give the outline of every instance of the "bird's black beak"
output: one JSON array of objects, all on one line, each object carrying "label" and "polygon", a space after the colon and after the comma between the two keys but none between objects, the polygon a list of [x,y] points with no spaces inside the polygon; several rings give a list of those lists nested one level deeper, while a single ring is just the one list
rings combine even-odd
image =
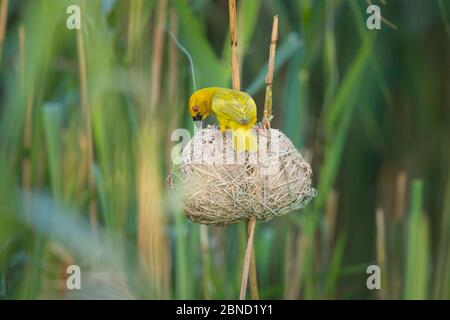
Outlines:
[{"label": "bird's black beak", "polygon": [[193,119],[193,121],[202,121],[202,117],[201,113],[197,113],[196,115],[192,117]]}]

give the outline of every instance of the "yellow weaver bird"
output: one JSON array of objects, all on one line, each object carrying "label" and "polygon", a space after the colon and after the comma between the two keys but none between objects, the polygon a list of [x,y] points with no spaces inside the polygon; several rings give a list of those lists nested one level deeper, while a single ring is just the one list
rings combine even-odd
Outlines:
[{"label": "yellow weaver bird", "polygon": [[241,91],[224,88],[212,87],[201,89],[193,93],[189,102],[189,111],[194,121],[202,121],[212,113],[215,114],[220,126],[220,130],[224,133],[227,129],[231,129],[233,133],[233,148],[237,151],[246,151],[255,152],[257,149],[257,141],[255,136],[250,130],[257,121],[257,108],[255,102],[249,94]]}]

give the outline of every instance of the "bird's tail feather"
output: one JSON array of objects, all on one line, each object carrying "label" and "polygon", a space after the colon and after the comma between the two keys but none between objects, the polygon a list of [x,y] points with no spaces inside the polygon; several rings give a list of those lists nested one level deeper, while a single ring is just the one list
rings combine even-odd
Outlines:
[{"label": "bird's tail feather", "polygon": [[250,130],[239,129],[235,129],[234,131],[233,129],[233,149],[238,152],[248,151],[249,152],[256,152],[258,147],[257,145],[257,141],[256,137],[252,131]]}]

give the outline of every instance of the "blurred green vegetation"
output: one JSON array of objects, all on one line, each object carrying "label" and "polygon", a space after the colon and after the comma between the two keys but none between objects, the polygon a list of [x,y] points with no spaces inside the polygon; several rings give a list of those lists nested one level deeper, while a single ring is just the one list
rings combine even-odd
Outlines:
[{"label": "blurred green vegetation", "polygon": [[[186,104],[193,89],[188,62],[166,33],[170,29],[193,56],[199,86],[231,86],[227,0],[158,0],[0,0],[0,298],[13,299],[113,298],[238,298],[246,234],[244,224],[222,228],[204,227],[188,222],[167,188],[166,178],[171,169],[171,130],[180,127],[193,129]],[[367,1],[349,0],[311,1],[238,0],[238,32],[242,87],[254,96],[261,119],[272,16],[279,14],[280,26],[274,85],[274,127],[282,129],[312,163],[318,196],[305,210],[256,225],[255,250],[260,298],[291,299],[374,299],[450,299],[450,89],[450,4],[443,0],[374,2],[397,30],[384,23],[378,32],[365,28]],[[66,269],[69,264],[78,264],[82,271],[82,290],[68,291],[65,286]],[[382,290],[369,291],[366,286],[366,268],[373,263],[382,266]],[[81,7],[82,31],[66,29],[67,7],[73,3]]]}]

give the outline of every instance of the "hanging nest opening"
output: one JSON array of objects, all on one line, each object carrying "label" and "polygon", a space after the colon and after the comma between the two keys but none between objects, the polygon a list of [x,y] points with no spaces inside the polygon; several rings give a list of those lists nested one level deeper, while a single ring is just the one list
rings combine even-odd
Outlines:
[{"label": "hanging nest opening", "polygon": [[273,218],[305,207],[316,194],[316,190],[311,187],[312,169],[292,143],[281,131],[274,129],[267,130],[260,125],[252,129],[258,140],[258,151],[254,153],[244,152],[234,152],[232,145],[232,134],[228,131],[225,136],[215,125],[199,130],[180,152],[179,164],[173,171],[169,177],[169,185],[183,205],[185,214],[191,221],[203,224],[221,226],[246,221],[252,218],[259,220],[267,221]]}]

